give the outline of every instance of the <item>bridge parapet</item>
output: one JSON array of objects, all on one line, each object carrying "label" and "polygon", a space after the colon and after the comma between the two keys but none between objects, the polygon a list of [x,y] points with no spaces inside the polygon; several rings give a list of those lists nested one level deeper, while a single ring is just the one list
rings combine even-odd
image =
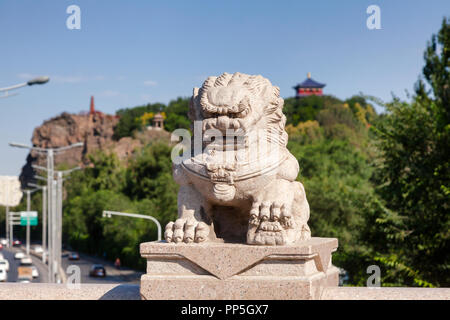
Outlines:
[{"label": "bridge parapet", "polygon": [[[140,300],[141,297],[139,292],[140,288],[138,284],[80,284],[78,288],[72,288],[65,284],[56,284],[34,283],[29,284],[15,283],[0,283],[0,300]],[[450,288],[412,288],[384,287],[378,288],[356,287],[330,287],[324,289],[322,294],[319,299],[324,300],[450,300]]]}]

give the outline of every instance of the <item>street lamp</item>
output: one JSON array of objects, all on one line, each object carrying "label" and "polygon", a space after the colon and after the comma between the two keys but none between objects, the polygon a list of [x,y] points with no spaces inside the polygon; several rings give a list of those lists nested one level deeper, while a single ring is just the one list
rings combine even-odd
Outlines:
[{"label": "street lamp", "polygon": [[[53,170],[52,172],[57,174],[57,179],[53,181],[53,187],[51,195],[52,202],[49,205],[49,256],[49,277],[53,283],[54,274],[57,273],[61,265],[62,230],[62,217],[63,213],[62,209],[63,195],[63,176],[67,175],[76,170],[81,170],[81,167],[76,167],[71,169],[63,171]],[[32,168],[46,171],[48,172],[47,168],[36,165],[32,165]]]},{"label": "street lamp", "polygon": [[5,92],[4,95],[0,96],[0,98],[5,98],[10,96],[17,95],[17,93],[13,94],[9,94],[9,91],[17,89],[22,87],[36,85],[36,84],[41,85],[46,83],[50,80],[48,76],[40,76],[26,82],[17,84],[12,86],[1,88],[0,87],[0,92]]},{"label": "street lamp", "polygon": [[47,186],[43,186],[32,183],[28,183],[29,186],[42,190],[42,198],[43,196],[42,205],[42,246],[43,250],[42,255],[42,262],[45,264],[46,260],[47,232],[46,227],[47,229],[47,220],[46,222],[47,216]]},{"label": "street lamp", "polygon": [[30,207],[30,195],[39,189],[35,189],[31,190],[27,189],[28,190],[21,190],[26,193],[27,197],[27,216],[26,235],[26,255],[29,256],[30,244],[30,218],[29,213],[31,208]]},{"label": "street lamp", "polygon": [[49,81],[49,77],[47,76],[42,76],[35,78],[27,82],[27,85],[32,86],[30,85],[40,84],[44,84],[48,82]]},{"label": "street lamp", "polygon": [[113,214],[114,215],[121,216],[125,216],[129,217],[146,219],[151,220],[157,225],[158,231],[158,240],[156,241],[161,241],[161,237],[162,229],[160,224],[158,220],[152,216],[139,214],[127,213],[111,211],[106,211],[105,209],[102,214],[103,217],[111,218]]},{"label": "street lamp", "polygon": [[79,142],[72,144],[68,146],[61,147],[55,148],[43,148],[31,146],[25,144],[13,142],[11,142],[8,144],[12,147],[24,148],[37,151],[40,152],[48,152],[49,150],[53,150],[54,153],[56,153],[64,151],[70,149],[74,147],[79,147],[84,146],[84,143],[83,142]]},{"label": "street lamp", "polygon": [[[47,173],[47,183],[48,225],[48,254],[49,278],[50,282],[55,282],[55,272],[60,266],[60,256],[55,255],[61,252],[61,230],[56,229],[61,227],[61,218],[62,212],[61,208],[62,190],[62,172],[61,175],[56,181],[54,178],[55,169],[54,171],[54,155],[75,147],[83,147],[85,143],[79,142],[67,146],[56,148],[46,148],[34,147],[19,143],[12,142],[8,144],[13,147],[23,148],[46,154],[47,158],[47,168],[32,166],[39,169],[43,168]],[[60,204],[58,209],[57,202]]]}]

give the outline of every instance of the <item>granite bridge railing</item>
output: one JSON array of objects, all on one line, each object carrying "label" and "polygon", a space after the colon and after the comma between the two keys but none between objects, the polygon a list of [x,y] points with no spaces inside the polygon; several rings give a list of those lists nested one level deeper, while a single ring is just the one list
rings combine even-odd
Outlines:
[{"label": "granite bridge railing", "polygon": [[[26,283],[2,283],[0,286],[0,300],[141,300],[140,287],[138,284],[79,284],[78,288],[65,284]],[[320,300],[450,300],[450,288],[429,288],[395,287],[328,287],[323,289]]]},{"label": "granite bridge railing", "polygon": [[[292,246],[245,247],[245,245],[221,243],[195,246],[185,245],[170,245],[160,242],[147,242],[140,245],[141,256],[147,260],[146,274],[141,277],[140,284],[70,283],[53,284],[47,283],[0,283],[0,300],[131,300],[202,299],[219,300],[223,299],[292,300],[314,299],[319,300],[450,300],[450,288],[384,287],[357,287],[337,286],[339,270],[331,263],[331,254],[337,247],[337,239],[321,238],[311,238],[300,245]],[[268,294],[259,288],[269,285],[273,290]],[[172,293],[163,295],[167,291]]]}]

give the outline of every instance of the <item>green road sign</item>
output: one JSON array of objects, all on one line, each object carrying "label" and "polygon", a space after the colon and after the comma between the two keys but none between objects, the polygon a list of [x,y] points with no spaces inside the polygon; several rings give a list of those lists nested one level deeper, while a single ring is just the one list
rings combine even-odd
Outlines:
[{"label": "green road sign", "polygon": [[24,211],[20,212],[20,225],[23,226],[27,226],[29,219],[29,225],[32,226],[37,226],[38,222],[38,216],[36,211]]}]

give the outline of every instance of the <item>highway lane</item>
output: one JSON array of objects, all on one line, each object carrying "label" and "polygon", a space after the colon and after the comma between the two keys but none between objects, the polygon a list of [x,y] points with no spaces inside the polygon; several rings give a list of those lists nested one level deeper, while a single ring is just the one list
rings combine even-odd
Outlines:
[{"label": "highway lane", "polygon": [[[16,248],[5,248],[0,251],[3,254],[4,258],[8,260],[10,267],[10,269],[8,273],[8,277],[7,282],[16,282],[18,274],[17,270],[20,265],[20,260],[14,259],[15,253],[22,250]],[[39,275],[38,277],[33,279],[32,282],[37,282],[44,283],[48,282],[48,270],[46,265],[42,263],[42,261],[36,257],[30,255],[34,265],[38,269]]]},{"label": "highway lane", "polygon": [[[119,270],[117,270],[112,263],[99,258],[88,256],[80,253],[80,260],[69,260],[66,253],[62,258],[62,265],[65,271],[70,265],[74,265],[80,268],[81,283],[134,283],[139,284],[141,275],[144,273],[126,268],[122,268]],[[101,264],[105,267],[106,273],[106,277],[93,277],[89,276],[90,269],[93,264]]]},{"label": "highway lane", "polygon": [[12,252],[4,248],[1,252],[4,257],[4,259],[8,260],[9,264],[9,271],[7,274],[7,282],[16,282],[17,278],[17,269],[19,265],[19,261],[14,259],[14,252]]},{"label": "highway lane", "polygon": [[[98,257],[94,257],[83,254],[80,254],[80,260],[69,260],[68,257],[69,251],[64,250],[61,260],[63,269],[68,277],[71,274],[67,274],[67,269],[70,265],[74,265],[80,267],[80,283],[130,283],[139,284],[143,272],[138,271],[123,267],[119,270],[110,262]],[[17,278],[17,269],[20,264],[20,260],[15,260],[14,257],[15,252],[20,251],[24,252],[25,246],[19,247],[5,248],[1,251],[10,264],[10,271],[8,274],[8,282],[16,282]],[[37,268],[39,272],[39,277],[33,280],[33,282],[40,282],[44,283],[48,282],[48,269],[46,264],[43,264],[41,258],[30,254],[33,263]],[[101,278],[89,276],[90,269],[93,264],[102,264],[106,270],[106,277]],[[39,242],[33,242],[31,248],[33,248],[33,245],[40,244]]]},{"label": "highway lane", "polygon": [[[88,256],[80,253],[80,260],[68,260],[68,252],[65,252],[62,257],[62,264],[63,270],[67,272],[67,268],[71,265],[77,265],[80,269],[80,283],[132,283],[139,284],[142,272],[137,271],[126,268],[116,269],[112,263],[99,258]],[[17,269],[20,265],[20,260],[14,258],[14,254],[19,251],[25,252],[20,248],[15,247],[11,248],[5,248],[0,252],[3,254],[4,258],[8,260],[10,265],[7,282],[17,282]],[[33,265],[37,267],[39,274],[39,278],[34,278],[32,282],[48,283],[48,270],[47,265],[42,263],[41,259],[35,256],[31,255],[30,256],[33,262]],[[102,264],[106,270],[106,277],[92,277],[88,275],[93,264]]]}]

